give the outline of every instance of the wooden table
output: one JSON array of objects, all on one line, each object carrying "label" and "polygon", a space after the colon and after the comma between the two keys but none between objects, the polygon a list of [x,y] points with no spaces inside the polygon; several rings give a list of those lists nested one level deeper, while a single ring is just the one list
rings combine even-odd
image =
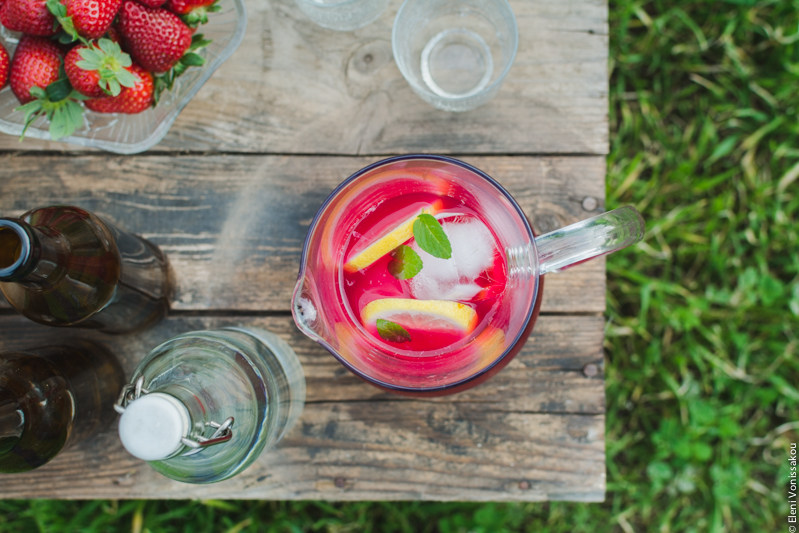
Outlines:
[{"label": "wooden table", "polygon": [[354,171],[385,156],[417,152],[450,154],[483,169],[506,187],[523,207],[538,232],[546,232],[603,211],[607,120],[607,5],[605,0],[511,0],[519,24],[520,42],[515,64],[497,97],[477,110],[457,115],[435,110],[418,98],[400,75],[391,55],[390,30],[401,0],[394,0],[378,22],[352,33],[336,33],[318,28],[307,20],[291,0],[249,0],[249,26],[243,45],[188,105],[163,142],[146,154],[124,157],[48,142],[0,137],[0,214],[13,216],[51,202],[82,206],[158,244],[170,257],[178,283],[171,317],[140,336],[110,337],[85,331],[47,329],[16,316],[4,302],[0,310],[0,349],[24,348],[70,336],[88,337],[107,344],[119,355],[128,373],[153,346],[180,332],[233,324],[261,325],[284,337],[299,354],[307,375],[308,401],[299,425],[280,444],[235,479],[208,486],[187,486],[162,477],[123,450],[112,426],[94,441],[69,450],[44,467],[28,474],[0,476],[0,496],[8,498],[222,498],[380,500],[603,500],[605,489],[603,357],[604,261],[597,260],[547,278],[541,317],[521,354],[499,375],[473,390],[450,397],[422,401],[389,395],[360,381],[294,327],[289,310],[303,239],[313,215],[331,190]]}]

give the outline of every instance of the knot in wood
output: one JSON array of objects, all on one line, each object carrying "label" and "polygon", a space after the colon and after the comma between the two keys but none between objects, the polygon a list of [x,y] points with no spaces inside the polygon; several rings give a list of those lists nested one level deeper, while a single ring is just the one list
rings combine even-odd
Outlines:
[{"label": "knot in wood", "polygon": [[368,78],[393,60],[390,44],[385,41],[372,41],[364,44],[354,51],[348,62],[347,69],[347,77],[359,81],[366,81],[362,78]]},{"label": "knot in wood", "polygon": [[538,234],[545,234],[556,230],[564,226],[556,214],[549,212],[542,211],[535,214],[533,224]]},{"label": "knot in wood", "polygon": [[586,364],[583,368],[583,374],[587,377],[593,377],[598,375],[599,371],[598,367],[596,364],[590,363]]},{"label": "knot in wood", "polygon": [[596,210],[599,204],[597,199],[591,196],[586,196],[582,201],[582,209],[588,212],[591,212]]},{"label": "knot in wood", "polygon": [[346,484],[346,479],[343,477],[336,477],[334,480],[334,485],[338,488],[344,488]]},{"label": "knot in wood", "polygon": [[520,481],[518,485],[520,490],[529,490],[530,486],[530,485],[529,481],[523,480],[521,481]]}]

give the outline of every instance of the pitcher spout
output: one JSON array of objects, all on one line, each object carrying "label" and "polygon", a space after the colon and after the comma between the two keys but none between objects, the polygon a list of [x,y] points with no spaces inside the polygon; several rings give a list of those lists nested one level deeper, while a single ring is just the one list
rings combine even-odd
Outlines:
[{"label": "pitcher spout", "polygon": [[311,275],[306,273],[305,275],[301,275],[295,287],[292,299],[292,313],[295,323],[300,330],[306,335],[317,342],[328,340],[327,329],[325,325],[322,311],[319,304],[320,301],[316,287]]}]

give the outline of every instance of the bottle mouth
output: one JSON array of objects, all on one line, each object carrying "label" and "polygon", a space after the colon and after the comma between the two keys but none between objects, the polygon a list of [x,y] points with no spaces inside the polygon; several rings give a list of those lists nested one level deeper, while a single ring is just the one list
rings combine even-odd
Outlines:
[{"label": "bottle mouth", "polygon": [[21,224],[8,219],[0,219],[0,280],[4,280],[11,281],[12,276],[18,275],[31,254],[31,238]]}]

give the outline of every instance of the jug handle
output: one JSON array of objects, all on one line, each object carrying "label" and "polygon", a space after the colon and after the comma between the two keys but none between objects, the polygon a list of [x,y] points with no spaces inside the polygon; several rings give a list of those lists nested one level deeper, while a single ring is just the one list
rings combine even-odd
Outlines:
[{"label": "jug handle", "polygon": [[636,243],[642,239],[645,231],[645,224],[639,212],[631,206],[625,206],[537,237],[535,241],[538,256],[540,276],[549,272],[557,272],[599,256],[614,252]]}]

